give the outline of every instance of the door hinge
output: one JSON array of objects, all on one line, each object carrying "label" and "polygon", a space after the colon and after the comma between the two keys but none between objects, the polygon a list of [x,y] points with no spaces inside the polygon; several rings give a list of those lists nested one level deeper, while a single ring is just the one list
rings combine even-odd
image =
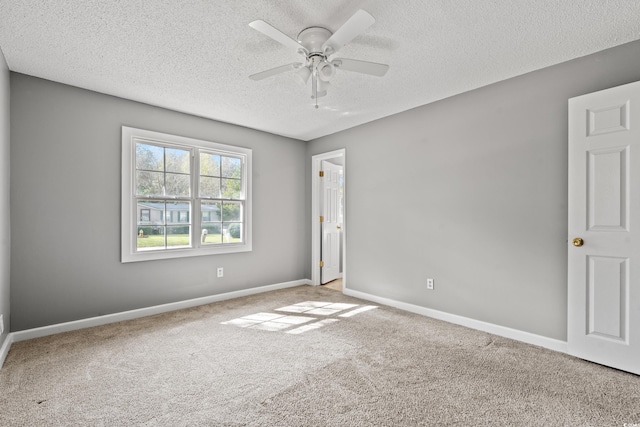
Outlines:
[{"label": "door hinge", "polygon": [[324,267],[324,262],[322,261],[319,262],[319,267]]},{"label": "door hinge", "polygon": [[324,177],[324,171],[319,171],[319,175],[320,177]]},{"label": "door hinge", "polygon": [[322,216],[319,217],[319,222],[322,223],[324,222],[324,217]]}]

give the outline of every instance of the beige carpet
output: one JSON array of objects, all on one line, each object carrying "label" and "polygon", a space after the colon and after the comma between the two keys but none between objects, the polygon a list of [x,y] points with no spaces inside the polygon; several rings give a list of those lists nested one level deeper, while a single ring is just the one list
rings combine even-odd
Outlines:
[{"label": "beige carpet", "polygon": [[306,286],[267,293],[151,317],[13,344],[0,375],[0,426],[88,425],[93,426],[423,426],[450,425],[471,426],[494,425],[523,426],[622,426],[640,422],[640,377],[539,348],[386,307],[371,308],[371,304],[328,289]]}]

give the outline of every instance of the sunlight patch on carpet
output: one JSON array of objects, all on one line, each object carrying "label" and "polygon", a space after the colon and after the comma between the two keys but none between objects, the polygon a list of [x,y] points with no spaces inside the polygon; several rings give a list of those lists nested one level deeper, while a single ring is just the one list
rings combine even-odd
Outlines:
[{"label": "sunlight patch on carpet", "polygon": [[298,334],[317,329],[332,323],[338,322],[339,320],[330,318],[311,323],[308,322],[319,320],[315,317],[310,317],[298,315],[303,313],[307,315],[328,316],[337,315],[340,317],[351,317],[357,314],[373,309],[377,308],[377,306],[360,306],[356,304],[337,303],[314,301],[307,301],[276,309],[274,311],[298,314],[296,315],[289,315],[278,313],[271,313],[263,312],[252,314],[228,321],[220,322],[223,324],[237,326],[242,328],[255,329],[269,331],[282,331],[289,328],[297,327],[285,332],[291,334]]},{"label": "sunlight patch on carpet", "polygon": [[276,309],[274,311],[279,311],[297,313],[302,313],[326,316],[332,315],[347,309],[357,307],[357,304],[335,303],[327,302],[307,301]]},{"label": "sunlight patch on carpet", "polygon": [[367,306],[363,306],[361,307],[346,313],[341,314],[340,317],[351,317],[355,315],[369,310],[375,309],[378,307],[369,305]]},{"label": "sunlight patch on carpet", "polygon": [[297,325],[313,321],[318,319],[313,317],[295,316],[291,316],[269,313],[258,313],[220,323],[247,328],[257,329],[271,331],[279,331]]},{"label": "sunlight patch on carpet", "polygon": [[296,328],[286,332],[286,333],[291,334],[300,334],[312,330],[317,329],[329,324],[340,321],[337,319],[325,319],[319,321]]}]

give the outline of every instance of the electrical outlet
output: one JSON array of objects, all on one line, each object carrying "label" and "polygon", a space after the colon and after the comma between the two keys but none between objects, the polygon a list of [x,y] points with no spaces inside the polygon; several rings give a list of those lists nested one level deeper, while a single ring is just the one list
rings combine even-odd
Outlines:
[{"label": "electrical outlet", "polygon": [[3,314],[0,314],[0,333],[1,335],[4,331],[4,319]]},{"label": "electrical outlet", "polygon": [[220,278],[224,276],[224,272],[222,267],[218,267],[220,268],[217,268],[217,277]]},{"label": "electrical outlet", "polygon": [[427,289],[432,290],[434,289],[434,279],[432,278],[428,278],[427,281]]}]

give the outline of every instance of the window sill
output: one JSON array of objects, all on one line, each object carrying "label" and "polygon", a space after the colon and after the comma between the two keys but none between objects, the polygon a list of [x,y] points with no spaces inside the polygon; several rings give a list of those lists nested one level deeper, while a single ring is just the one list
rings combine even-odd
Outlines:
[{"label": "window sill", "polygon": [[168,259],[194,257],[198,256],[217,255],[233,253],[249,252],[253,250],[251,244],[227,244],[223,246],[192,248],[180,248],[172,249],[140,251],[135,253],[126,253],[123,247],[121,263],[125,263],[147,261]]}]

